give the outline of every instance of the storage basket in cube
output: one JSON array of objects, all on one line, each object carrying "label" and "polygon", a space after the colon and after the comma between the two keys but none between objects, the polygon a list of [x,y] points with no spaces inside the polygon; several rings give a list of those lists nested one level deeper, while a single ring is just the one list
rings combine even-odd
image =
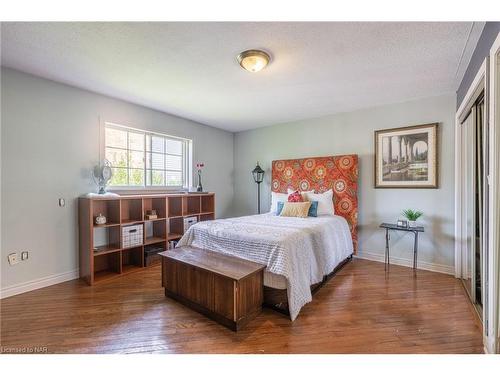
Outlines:
[{"label": "storage basket in cube", "polygon": [[122,227],[122,247],[125,248],[140,246],[143,244],[143,227],[142,223],[141,224]]},{"label": "storage basket in cube", "polygon": [[193,217],[188,217],[184,218],[184,231],[187,231],[189,228],[190,227],[197,223],[197,217],[195,216],[191,216]]}]

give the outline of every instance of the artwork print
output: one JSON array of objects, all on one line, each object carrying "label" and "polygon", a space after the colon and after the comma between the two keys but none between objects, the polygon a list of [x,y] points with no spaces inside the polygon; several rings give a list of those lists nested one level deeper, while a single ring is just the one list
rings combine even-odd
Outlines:
[{"label": "artwork print", "polygon": [[438,123],[429,124],[393,129],[381,130],[375,131],[375,188],[437,188],[437,172],[438,168],[437,153],[437,135]]}]

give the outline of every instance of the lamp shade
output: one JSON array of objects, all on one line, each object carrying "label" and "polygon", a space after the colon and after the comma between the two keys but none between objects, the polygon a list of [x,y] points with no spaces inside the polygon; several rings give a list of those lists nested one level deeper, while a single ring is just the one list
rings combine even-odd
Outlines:
[{"label": "lamp shade", "polygon": [[261,183],[263,180],[265,171],[260,167],[258,161],[257,164],[252,173],[254,180],[257,183]]}]

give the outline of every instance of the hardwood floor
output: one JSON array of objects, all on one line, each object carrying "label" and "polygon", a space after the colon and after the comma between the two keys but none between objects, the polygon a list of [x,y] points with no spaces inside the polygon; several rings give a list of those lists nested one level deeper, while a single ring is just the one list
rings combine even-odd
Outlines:
[{"label": "hardwood floor", "polygon": [[81,281],[72,281],[1,300],[1,343],[3,351],[25,347],[46,348],[49,353],[133,353],[152,352],[175,353],[482,353],[483,349],[480,326],[459,282],[451,276],[419,270],[414,278],[411,268],[392,266],[386,275],[383,263],[354,259],[326,284],[303,309],[295,322],[272,310],[266,309],[240,332],[236,333],[165,297],[161,284],[160,266],[146,269],[90,287]]}]

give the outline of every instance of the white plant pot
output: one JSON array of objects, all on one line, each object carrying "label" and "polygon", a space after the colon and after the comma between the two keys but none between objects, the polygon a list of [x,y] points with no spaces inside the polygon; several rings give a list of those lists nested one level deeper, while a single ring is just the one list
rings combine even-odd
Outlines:
[{"label": "white plant pot", "polygon": [[411,228],[415,228],[417,226],[416,221],[410,221],[409,219],[408,224],[408,226]]}]

